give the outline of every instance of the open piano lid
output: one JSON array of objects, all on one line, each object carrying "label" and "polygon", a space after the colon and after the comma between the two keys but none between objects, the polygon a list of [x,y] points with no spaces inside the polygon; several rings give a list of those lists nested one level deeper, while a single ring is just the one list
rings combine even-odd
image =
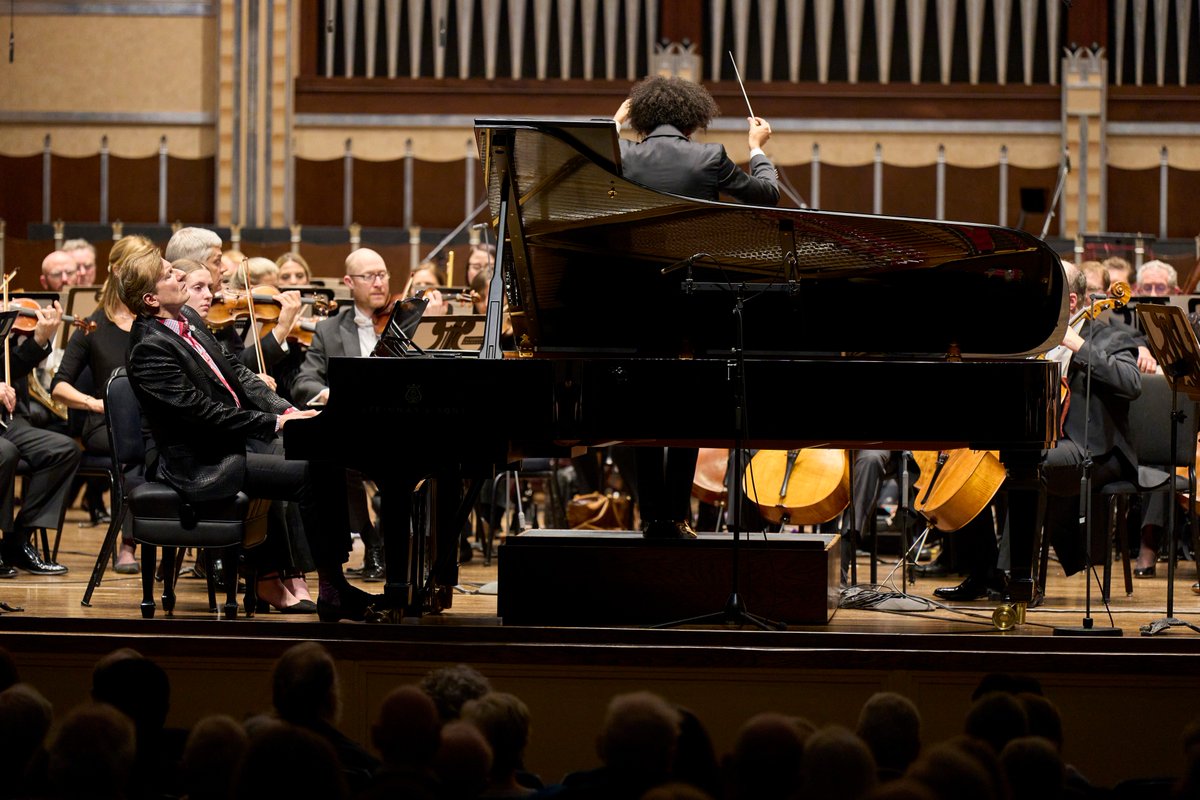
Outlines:
[{"label": "open piano lid", "polygon": [[[969,358],[1026,357],[1060,344],[1066,322],[1066,291],[1060,258],[1039,239],[1022,231],[989,225],[707,202],[660,192],[621,178],[618,133],[611,121],[566,121],[477,119],[476,135],[487,180],[490,212],[505,237],[500,253],[515,330],[535,351],[726,357],[734,340],[731,319],[733,292],[684,293],[689,273],[696,282],[797,283],[797,291],[756,294],[745,306],[746,354],[763,357],[865,355],[888,357],[941,357],[956,349]],[[690,260],[693,266],[662,274],[663,269]]]}]

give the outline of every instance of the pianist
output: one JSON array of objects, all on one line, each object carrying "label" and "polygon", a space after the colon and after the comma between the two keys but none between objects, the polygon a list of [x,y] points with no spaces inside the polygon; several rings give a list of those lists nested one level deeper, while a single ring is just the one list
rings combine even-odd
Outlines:
[{"label": "pianist", "polygon": [[[684,79],[653,76],[636,84],[613,118],[621,126],[627,121],[640,138],[637,142],[621,139],[622,174],[628,179],[657,190],[714,202],[724,194],[742,203],[775,206],[779,197],[776,170],[761,148],[771,136],[770,124],[760,117],[747,118],[750,174],[735,165],[721,144],[693,142],[691,136],[708,125],[720,112],[709,92],[700,85]],[[660,448],[642,447],[637,453],[637,487],[644,534],[652,538],[695,538],[690,522],[690,495],[697,455],[695,448],[668,448],[665,452]]]},{"label": "pianist", "polygon": [[321,463],[285,460],[282,455],[246,452],[249,439],[271,440],[288,421],[315,415],[316,411],[297,411],[224,350],[208,331],[199,315],[185,304],[189,296],[184,277],[154,250],[129,261],[120,274],[120,297],[137,316],[131,330],[127,362],[129,378],[158,451],[147,454],[147,473],[169,484],[190,500],[217,500],[241,490],[254,497],[297,501],[320,580],[318,612],[323,621],[364,618],[371,596],[348,585],[341,570],[350,546],[343,472]]}]

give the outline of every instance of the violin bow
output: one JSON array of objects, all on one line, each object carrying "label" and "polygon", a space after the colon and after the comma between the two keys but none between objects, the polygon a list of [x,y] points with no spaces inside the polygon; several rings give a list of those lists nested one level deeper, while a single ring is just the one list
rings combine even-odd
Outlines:
[{"label": "violin bow", "polygon": [[[6,335],[3,342],[4,356],[4,383],[11,388],[12,382],[10,360],[10,337]],[[13,271],[4,276],[2,287],[3,296],[2,307],[3,311],[9,311],[10,305],[10,298],[9,289],[10,283],[17,273],[16,268]],[[7,419],[0,419],[0,427],[7,429]],[[10,417],[9,413],[5,408],[2,417]]]},{"label": "violin bow", "polygon": [[240,266],[240,271],[242,276],[245,289],[250,317],[250,328],[260,373],[266,372],[265,365],[253,297],[248,270],[248,259],[243,259]]}]

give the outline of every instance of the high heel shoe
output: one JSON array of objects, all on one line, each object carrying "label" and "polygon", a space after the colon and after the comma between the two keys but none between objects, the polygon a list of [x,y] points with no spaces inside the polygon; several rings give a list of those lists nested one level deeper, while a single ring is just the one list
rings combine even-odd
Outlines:
[{"label": "high heel shoe", "polygon": [[1156,565],[1152,564],[1147,567],[1134,567],[1133,571],[1133,575],[1135,578],[1142,579],[1154,578],[1156,574]]},{"label": "high heel shoe", "polygon": [[275,606],[263,599],[257,599],[255,607],[256,614],[266,614],[273,610],[285,614],[310,614],[319,612],[317,604],[310,600],[299,600],[295,604],[288,606]]}]

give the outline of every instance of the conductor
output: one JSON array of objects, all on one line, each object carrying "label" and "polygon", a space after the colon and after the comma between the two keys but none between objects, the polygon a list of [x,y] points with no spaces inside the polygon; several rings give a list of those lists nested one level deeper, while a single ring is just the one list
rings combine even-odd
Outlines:
[{"label": "conductor", "polygon": [[[761,149],[771,136],[771,126],[761,117],[748,117],[749,174],[734,163],[721,144],[694,142],[690,136],[706,127],[720,112],[709,92],[700,85],[684,79],[652,76],[636,84],[613,118],[619,126],[628,122],[640,140],[620,140],[623,176],[628,179],[657,190],[714,202],[724,194],[742,203],[775,206],[779,201],[776,169]],[[691,522],[690,494],[697,458],[696,448],[637,448],[637,488],[644,535],[649,538],[695,538]]]}]

